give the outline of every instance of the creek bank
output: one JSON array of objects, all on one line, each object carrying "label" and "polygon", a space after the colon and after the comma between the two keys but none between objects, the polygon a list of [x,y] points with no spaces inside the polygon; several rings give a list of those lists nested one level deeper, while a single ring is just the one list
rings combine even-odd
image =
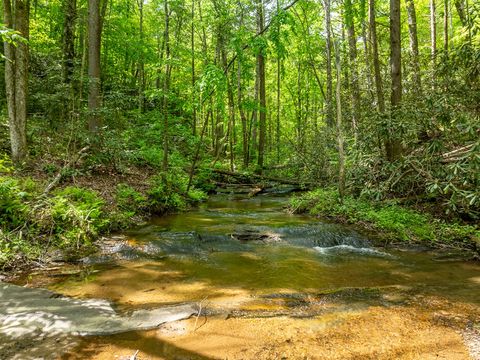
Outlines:
[{"label": "creek bank", "polygon": [[341,204],[336,190],[328,189],[318,189],[293,198],[290,203],[289,211],[297,214],[306,213],[339,223],[344,223],[353,225],[361,231],[367,234],[380,246],[392,246],[396,248],[414,248],[419,246],[446,252],[438,256],[438,261],[473,260],[480,260],[480,230],[477,224],[471,224],[448,222],[442,219],[436,218],[427,213],[421,213],[413,209],[401,206],[393,202],[374,202],[362,199],[356,199],[352,197],[345,197]]},{"label": "creek bank", "polygon": [[[470,360],[475,352],[469,354],[461,335],[457,327],[447,326],[433,320],[434,316],[419,308],[395,306],[393,307],[374,307],[352,312],[338,312],[312,318],[279,317],[241,318],[208,317],[207,321],[199,320],[197,326],[194,319],[181,321],[170,331],[167,326],[151,331],[106,337],[84,338],[72,352],[78,354],[71,359],[81,359],[87,357],[96,360],[104,360],[111,359],[113,353],[120,358],[133,354],[137,349],[139,358],[158,359],[173,359],[177,358],[194,359],[258,359],[262,360],[279,359],[377,359],[381,360],[394,359],[431,359]],[[453,317],[456,310],[451,308],[448,316]]]},{"label": "creek bank", "polygon": [[69,180],[56,176],[53,185],[48,177],[33,172],[29,178],[23,174],[12,172],[0,176],[0,269],[7,272],[20,271],[62,262],[74,262],[96,250],[95,241],[112,232],[144,223],[151,216],[186,210],[206,199],[206,194],[200,189],[192,187],[187,191],[188,177],[180,171],[161,174],[135,169],[128,176],[120,174],[100,173],[76,177],[74,187]]},{"label": "creek bank", "polygon": [[[469,358],[461,334],[470,323],[474,329],[479,326],[478,287],[480,283],[478,264],[433,262],[430,254],[393,251],[374,252],[369,241],[348,227],[316,220],[310,216],[292,215],[282,210],[287,199],[273,196],[243,197],[224,195],[211,197],[208,203],[193,211],[153,218],[147,226],[125,232],[102,246],[102,253],[86,259],[84,263],[30,276],[24,280],[32,286],[46,287],[64,295],[76,298],[107,299],[121,313],[170,304],[187,303],[199,304],[200,315],[155,329],[108,336],[82,337],[77,347],[65,351],[70,359],[94,359],[129,358],[138,351],[138,358],[164,359],[183,358],[195,359],[240,358],[248,359],[297,358],[301,356],[313,359],[329,358],[424,359],[442,358],[459,360]],[[267,233],[276,234],[280,241],[268,241],[257,237]],[[251,240],[246,241],[232,238],[232,234],[246,234]]]}]

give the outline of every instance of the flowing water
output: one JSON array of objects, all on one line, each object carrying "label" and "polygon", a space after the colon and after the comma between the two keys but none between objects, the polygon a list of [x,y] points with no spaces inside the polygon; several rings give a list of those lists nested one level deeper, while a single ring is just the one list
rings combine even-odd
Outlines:
[{"label": "flowing water", "polygon": [[[84,259],[83,265],[29,276],[29,281],[66,295],[84,298],[100,298],[112,301],[119,311],[129,312],[133,309],[157,307],[169,304],[196,302],[201,314],[224,319],[262,319],[284,316],[300,319],[318,319],[327,317],[342,318],[343,314],[373,307],[387,308],[399,306],[420,308],[421,299],[436,299],[446,304],[468,307],[468,320],[475,322],[480,303],[480,267],[476,262],[442,261],[437,253],[421,251],[391,250],[374,247],[372,240],[349,227],[322,221],[312,217],[288,214],[283,208],[288,202],[288,198],[269,195],[250,198],[231,195],[219,195],[213,197],[198,209],[185,213],[154,218],[149,224],[124,233],[108,243],[103,253]],[[115,344],[129,342],[128,335],[92,341],[97,344]],[[186,355],[175,347],[170,358],[197,358],[190,353]],[[143,343],[145,352],[149,346],[143,336],[136,344]],[[151,356],[165,352],[157,349],[149,351]],[[135,341],[131,340],[130,347],[135,350]],[[210,349],[210,354],[223,355]]]}]

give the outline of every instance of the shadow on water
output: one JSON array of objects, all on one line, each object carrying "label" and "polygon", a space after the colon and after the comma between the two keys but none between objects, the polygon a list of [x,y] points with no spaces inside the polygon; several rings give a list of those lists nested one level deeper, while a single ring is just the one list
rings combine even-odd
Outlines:
[{"label": "shadow on water", "polygon": [[[215,198],[197,211],[154,219],[150,225],[125,233],[129,240],[122,243],[110,255],[90,258],[86,263],[100,271],[88,281],[73,277],[55,287],[58,291],[79,296],[107,298],[123,304],[141,304],[139,296],[147,302],[157,303],[181,301],[196,301],[206,296],[210,298],[221,297],[235,290],[257,293],[269,293],[281,290],[316,293],[342,288],[404,286],[417,293],[442,296],[452,300],[480,304],[480,269],[477,264],[459,262],[445,263],[433,262],[431,254],[374,249],[369,240],[348,227],[320,222],[310,217],[289,215],[281,209],[287,200],[280,198],[262,197],[233,201],[224,196]],[[160,291],[169,295],[159,295]],[[251,240],[242,241],[245,237]]]},{"label": "shadow on water", "polygon": [[[371,241],[348,227],[321,222],[311,217],[287,214],[282,208],[287,200],[280,197],[263,197],[233,199],[227,196],[217,196],[196,211],[153,219],[150,224],[125,233],[122,240],[113,241],[109,249],[87,259],[77,273],[53,274],[49,281],[51,289],[72,297],[109,299],[120,313],[129,313],[132,309],[161,307],[167,304],[208,301],[210,315],[221,315],[224,310],[232,317],[247,318],[285,316],[299,318],[353,312],[375,306],[385,309],[391,305],[399,305],[406,309],[422,308],[421,296],[430,296],[476,307],[480,304],[480,268],[477,264],[465,262],[434,262],[433,254],[400,250],[392,251],[374,247]],[[90,337],[79,340],[74,351],[65,355],[64,359],[92,358],[101,353],[107,354],[113,344],[127,356],[133,355],[137,349],[146,356],[185,359],[211,359],[196,352],[197,348],[188,350],[172,338],[166,340],[153,331],[140,331],[105,337]],[[414,351],[407,347],[392,350],[392,358],[404,351]],[[370,355],[366,352],[351,357],[357,358]],[[425,343],[425,352],[431,352],[429,343]],[[49,274],[38,274],[45,279]]]}]

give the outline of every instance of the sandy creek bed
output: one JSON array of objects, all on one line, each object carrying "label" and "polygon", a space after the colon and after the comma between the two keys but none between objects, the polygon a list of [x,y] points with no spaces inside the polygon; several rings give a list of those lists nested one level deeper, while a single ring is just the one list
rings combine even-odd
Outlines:
[{"label": "sandy creek bed", "polygon": [[479,264],[457,261],[440,261],[437,253],[391,250],[372,247],[372,242],[352,229],[303,216],[289,215],[282,211],[286,199],[269,196],[252,198],[215,197],[197,211],[154,219],[147,225],[104,241],[103,251],[78,265],[61,266],[30,274],[16,280],[17,284],[44,288],[75,299],[106,299],[119,316],[129,316],[133,311],[155,309],[181,304],[194,307],[196,314],[186,320],[170,322],[151,330],[127,332],[115,335],[81,337],[69,334],[51,336],[40,331],[16,339],[6,336],[0,338],[0,358],[11,359],[128,359],[136,353],[137,359],[480,359],[480,268]]}]

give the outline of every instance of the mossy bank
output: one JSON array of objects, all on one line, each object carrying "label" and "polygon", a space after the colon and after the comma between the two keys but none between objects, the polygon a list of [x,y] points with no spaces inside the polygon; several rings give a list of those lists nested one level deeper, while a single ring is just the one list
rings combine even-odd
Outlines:
[{"label": "mossy bank", "polygon": [[333,189],[318,189],[293,198],[290,203],[290,211],[297,213],[307,213],[339,222],[353,224],[362,229],[374,232],[376,238],[384,244],[391,244],[402,245],[419,244],[434,248],[457,248],[471,250],[477,253],[477,258],[480,251],[480,230],[478,225],[459,222],[452,222],[437,218],[427,212],[420,212],[412,208],[399,205],[395,200],[387,201],[373,201],[347,196],[341,202],[337,191]]},{"label": "mossy bank", "polygon": [[142,184],[129,184],[114,176],[109,177],[109,181],[102,186],[102,190],[92,190],[90,185],[101,180],[94,176],[79,182],[84,186],[74,186],[70,183],[65,183],[47,194],[44,190],[46,185],[45,180],[22,177],[17,174],[0,175],[0,269],[7,270],[24,267],[36,263],[44,263],[59,257],[67,261],[73,261],[95,250],[95,242],[99,237],[112,231],[124,229],[144,220],[150,215],[185,210],[206,198],[205,192],[194,187],[187,191],[188,177],[181,171],[147,177]]}]

